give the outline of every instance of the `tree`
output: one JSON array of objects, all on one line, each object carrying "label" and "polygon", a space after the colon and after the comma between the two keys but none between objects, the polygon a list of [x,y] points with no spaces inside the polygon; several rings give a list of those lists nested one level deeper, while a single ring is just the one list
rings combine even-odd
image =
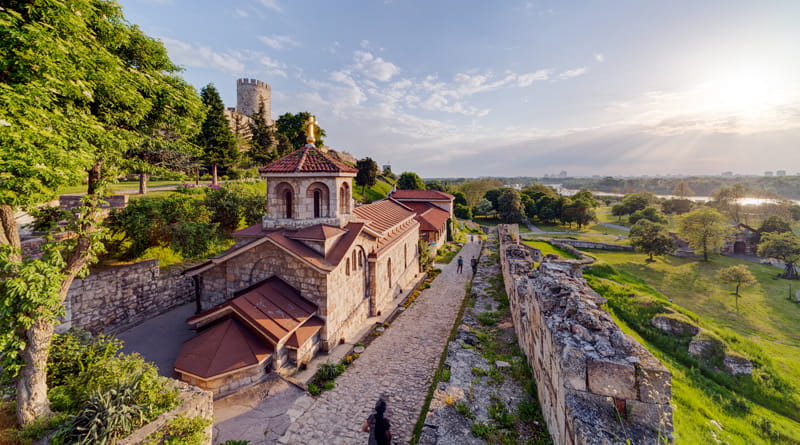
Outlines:
[{"label": "tree", "polygon": [[632,193],[625,196],[622,201],[622,214],[631,214],[639,210],[641,210],[654,203],[657,202],[657,198],[652,192],[639,192],[635,193]]},{"label": "tree", "polygon": [[506,188],[505,187],[501,187],[485,191],[484,198],[489,200],[493,207],[494,208],[499,210],[499,198]]},{"label": "tree", "polygon": [[490,178],[482,178],[477,180],[467,181],[459,186],[459,190],[465,194],[468,205],[476,206],[481,199],[485,197],[486,190],[502,187],[502,183],[498,179]]},{"label": "tree", "polygon": [[680,181],[673,190],[672,194],[680,198],[686,198],[694,195],[694,191],[691,189],[686,181]]},{"label": "tree", "polygon": [[278,138],[277,138],[275,125],[269,124],[263,102],[259,104],[257,112],[253,114],[250,124],[250,144],[249,156],[252,161],[259,165],[265,165],[271,162],[277,158]]},{"label": "tree", "polygon": [[484,198],[480,200],[478,204],[473,208],[473,213],[477,216],[483,216],[490,215],[494,210],[493,206],[492,206],[491,202]]},{"label": "tree", "polygon": [[666,214],[676,214],[680,215],[691,211],[693,204],[692,200],[686,199],[675,198],[673,199],[667,199],[662,202],[662,211]]},{"label": "tree", "polygon": [[398,178],[396,174],[394,174],[389,166],[387,166],[383,171],[383,176],[395,182]]},{"label": "tree", "polygon": [[455,204],[454,215],[458,218],[467,220],[471,220],[473,217],[472,209],[468,206],[461,204]]},{"label": "tree", "polygon": [[665,226],[646,219],[641,219],[631,227],[629,235],[631,246],[640,251],[649,255],[648,263],[654,261],[654,255],[665,255],[671,252],[675,249],[673,238],[667,232]]},{"label": "tree", "polygon": [[747,190],[742,184],[737,183],[730,187],[723,187],[713,192],[711,204],[720,211],[729,215],[734,221],[739,222],[741,215],[741,205],[739,202],[740,199],[745,197]]},{"label": "tree", "polygon": [[460,191],[456,191],[451,194],[454,196],[454,202],[455,204],[468,205],[467,199],[465,194]]},{"label": "tree", "polygon": [[437,181],[429,181],[425,182],[425,189],[430,190],[442,191],[443,192],[445,191],[445,187],[441,182]]},{"label": "tree", "polygon": [[750,272],[746,266],[742,265],[735,265],[720,270],[717,272],[717,276],[720,281],[737,285],[735,291],[736,303],[736,308],[738,312],[738,309],[739,288],[743,286],[747,286],[756,282],[757,281],[754,275]]},{"label": "tree", "polygon": [[779,233],[790,232],[792,231],[791,226],[789,222],[777,216],[771,216],[763,221],[761,225],[758,230],[759,235],[762,235],[766,233]]},{"label": "tree", "polygon": [[212,185],[218,185],[218,166],[228,166],[236,163],[239,157],[239,152],[236,145],[236,141],[227,118],[224,113],[224,105],[216,89],[213,84],[209,84],[201,90],[201,97],[206,109],[206,118],[202,123],[200,132],[196,137],[195,141],[204,151],[205,161],[211,165],[212,177]]},{"label": "tree", "polygon": [[680,236],[686,240],[693,249],[698,250],[702,250],[704,261],[708,261],[709,256],[709,252],[713,251],[721,246],[725,238],[730,233],[731,228],[727,223],[725,217],[713,208],[704,206],[689,213],[681,217],[678,230]]},{"label": "tree", "polygon": [[498,204],[497,208],[500,218],[503,223],[518,223],[524,220],[524,210],[522,205],[520,193],[516,190],[511,188],[503,188],[497,200]]},{"label": "tree", "polygon": [[576,200],[572,200],[565,206],[563,208],[560,218],[562,222],[567,224],[576,223],[579,229],[590,222],[596,219],[596,216],[593,208],[589,203],[582,199],[578,199]]},{"label": "tree", "polygon": [[[308,122],[311,116],[309,112],[304,111],[296,114],[288,113],[281,115],[275,123],[279,146],[279,157],[303,147],[307,142],[307,138]],[[325,130],[315,123],[314,133],[315,145],[319,147],[324,145]]]},{"label": "tree", "polygon": [[423,181],[416,173],[410,172],[403,172],[400,176],[397,182],[397,188],[404,190],[425,190],[425,185]]},{"label": "tree", "polygon": [[[170,61],[162,44],[126,22],[118,3],[95,0],[74,0],[70,2],[42,2],[33,7],[24,2],[5,2],[0,12],[0,111],[0,306],[0,346],[3,372],[16,379],[17,418],[23,426],[48,415],[46,363],[57,317],[63,310],[63,303],[74,278],[84,273],[101,248],[102,231],[99,227],[99,205],[106,183],[120,168],[125,151],[140,146],[159,129],[168,129],[175,137],[188,137],[194,130],[190,110],[201,105],[194,90],[175,74],[180,70]],[[87,194],[80,207],[74,210],[66,228],[73,234],[60,242],[50,240],[43,245],[41,258],[22,257],[14,212],[50,200],[61,185],[78,183],[88,177]]]},{"label": "tree", "polygon": [[648,207],[637,211],[630,215],[628,221],[633,224],[643,219],[649,220],[656,223],[662,224],[666,224],[667,220],[656,208],[652,207]]},{"label": "tree", "polygon": [[772,233],[767,232],[762,235],[761,240],[758,246],[758,255],[764,257],[770,257],[779,259],[783,261],[785,266],[784,271],[780,276],[787,279],[798,279],[798,274],[794,264],[800,260],[800,240],[792,232]]},{"label": "tree", "polygon": [[355,180],[356,184],[362,186],[362,195],[363,195],[367,186],[373,187],[377,182],[378,164],[369,157],[365,158],[357,161],[356,166],[358,171]]}]

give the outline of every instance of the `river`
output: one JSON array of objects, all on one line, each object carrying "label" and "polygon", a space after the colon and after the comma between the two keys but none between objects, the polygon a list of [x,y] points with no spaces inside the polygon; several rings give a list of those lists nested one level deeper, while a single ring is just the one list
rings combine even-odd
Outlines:
[{"label": "river", "polygon": [[[779,203],[780,201],[775,199],[765,198],[745,197],[737,200],[737,203],[741,205],[758,205],[772,203]],[[545,184],[554,189],[563,196],[572,196],[580,190],[564,188],[561,184]],[[605,192],[595,190],[591,190],[592,193],[596,195],[607,196],[622,197],[626,194]],[[711,200],[711,197],[707,196],[694,196],[685,198],[695,202],[707,202]],[[655,194],[659,198],[668,199],[679,198],[678,196],[672,195],[661,195]],[[794,203],[800,205],[800,200],[788,200]]]}]

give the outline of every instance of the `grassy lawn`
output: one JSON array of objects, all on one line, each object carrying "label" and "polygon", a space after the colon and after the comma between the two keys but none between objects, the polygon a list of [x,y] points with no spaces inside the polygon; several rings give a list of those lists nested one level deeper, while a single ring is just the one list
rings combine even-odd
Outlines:
[{"label": "grassy lawn", "polygon": [[541,251],[542,255],[545,256],[549,254],[555,254],[563,258],[576,259],[576,256],[569,252],[552,245],[549,243],[542,241],[534,241],[522,240],[527,245],[533,247]]},{"label": "grassy lawn", "polygon": [[449,264],[460,250],[461,250],[462,246],[455,243],[450,242],[446,243],[437,251],[437,255],[434,262],[442,264]]},{"label": "grassy lawn", "polygon": [[[500,224],[503,224],[499,219],[491,217],[490,218],[484,217],[474,217],[473,220],[477,224],[485,226],[494,227]],[[527,226],[523,224],[519,224],[519,233],[527,233],[531,231]]]},{"label": "grassy lawn", "polygon": [[355,181],[353,184],[352,194],[354,199],[358,202],[373,202],[377,200],[384,199],[392,189],[392,185],[379,179],[374,186],[366,188],[362,195],[362,187],[355,184]]},{"label": "grassy lawn", "polygon": [[[797,410],[800,373],[800,306],[788,300],[788,281],[773,279],[780,269],[726,257],[714,257],[707,263],[694,259],[659,257],[655,263],[646,263],[644,254],[594,250],[590,253],[597,258],[599,267],[611,265],[618,273],[608,279],[598,278],[588,271],[587,278],[598,291],[609,299],[609,306],[627,332],[642,340],[659,340],[642,342],[669,367],[673,374],[673,396],[676,443],[707,443],[713,435],[723,443],[740,444],[765,443],[800,443],[800,414]],[[698,325],[723,339],[728,350],[745,356],[754,362],[754,375],[732,377],[723,373],[711,371],[688,359],[685,350],[687,340],[663,335],[649,326],[649,318],[662,307],[670,307],[697,320]],[[739,308],[737,312],[732,286],[720,283],[715,276],[718,269],[744,263],[759,281],[755,285],[740,289]],[[712,425],[713,420],[723,426],[721,430]],[[800,288],[800,283],[795,282],[792,289]]]}]

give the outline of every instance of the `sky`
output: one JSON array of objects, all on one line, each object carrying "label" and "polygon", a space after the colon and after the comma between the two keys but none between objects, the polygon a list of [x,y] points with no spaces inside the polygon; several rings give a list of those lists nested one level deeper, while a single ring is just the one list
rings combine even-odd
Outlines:
[{"label": "sky", "polygon": [[120,0],[127,19],[164,43],[172,60],[184,68],[183,76],[198,89],[213,82],[228,107],[236,106],[236,78],[257,78],[272,86],[272,119],[288,112],[310,111],[328,134],[324,144],[359,158],[370,156],[380,165],[391,164],[393,172],[414,171],[423,177],[542,176],[566,171],[570,176],[694,175],[727,172],[762,175],[766,171],[800,171],[800,1],[630,0],[545,1],[487,0],[315,0]]}]

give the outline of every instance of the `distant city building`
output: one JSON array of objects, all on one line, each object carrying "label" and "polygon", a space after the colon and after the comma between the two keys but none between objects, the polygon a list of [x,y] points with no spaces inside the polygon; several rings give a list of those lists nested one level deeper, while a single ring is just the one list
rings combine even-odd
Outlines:
[{"label": "distant city building", "polygon": [[721,176],[726,177],[731,177],[733,176],[733,172],[729,171],[726,171],[721,173]]},{"label": "distant city building", "polygon": [[776,176],[777,176],[781,177],[786,176],[786,171],[784,170],[780,170],[776,171]]},{"label": "distant city building", "polygon": [[774,175],[772,171],[765,171],[764,174],[764,176],[768,177],[772,177]]},{"label": "distant city building", "polygon": [[567,176],[567,172],[565,171],[561,171],[558,176],[561,178],[566,178]]}]

